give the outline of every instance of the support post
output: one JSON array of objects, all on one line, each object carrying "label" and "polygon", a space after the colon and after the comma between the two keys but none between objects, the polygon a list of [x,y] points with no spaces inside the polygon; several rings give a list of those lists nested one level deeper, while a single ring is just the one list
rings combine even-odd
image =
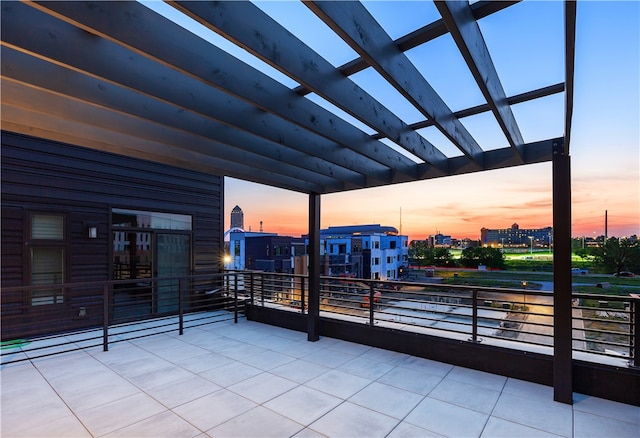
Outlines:
[{"label": "support post", "polygon": [[238,324],[238,276],[237,272],[233,274],[234,276],[234,323]]},{"label": "support post", "polygon": [[301,314],[305,314],[306,303],[305,292],[305,279],[304,277],[300,277],[301,293],[301,300],[300,298],[301,306]]},{"label": "support post", "polygon": [[249,272],[250,286],[250,302],[252,306],[254,303],[254,274],[252,271],[250,274]]},{"label": "support post", "polygon": [[108,341],[109,337],[108,333],[109,319],[109,314],[110,294],[109,292],[110,284],[105,284],[103,290],[103,351],[108,351]]},{"label": "support post", "polygon": [[468,340],[476,344],[478,341],[478,307],[477,290],[473,290],[472,293],[472,337]]},{"label": "support post", "polygon": [[309,276],[307,326],[308,338],[309,341],[319,341],[319,321],[320,299],[320,195],[312,192],[309,196],[309,243],[308,247],[309,263]]},{"label": "support post", "polygon": [[184,311],[183,307],[184,287],[184,279],[180,278],[178,281],[178,303],[179,325],[179,335],[183,335],[184,331]]},{"label": "support post", "polygon": [[573,390],[572,379],[572,305],[571,246],[571,194],[570,157],[561,141],[553,143],[553,158],[552,162],[553,172],[553,226],[555,242],[553,265],[554,297],[554,349],[553,372],[554,400],[572,405],[573,400],[572,395]]},{"label": "support post", "polygon": [[629,335],[630,343],[630,358],[631,356],[630,365],[631,367],[640,368],[640,294],[630,294],[631,299],[630,304],[630,337]]},{"label": "support post", "polygon": [[369,308],[369,324],[372,328],[373,327],[375,322],[374,319],[374,300],[375,298],[374,283],[370,283],[369,286],[369,304],[368,302]]}]

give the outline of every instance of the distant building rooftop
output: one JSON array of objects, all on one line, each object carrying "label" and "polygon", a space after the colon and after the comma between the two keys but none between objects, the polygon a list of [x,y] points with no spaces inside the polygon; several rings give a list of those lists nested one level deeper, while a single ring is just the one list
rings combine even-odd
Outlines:
[{"label": "distant building rooftop", "polygon": [[371,234],[376,233],[397,235],[398,231],[395,227],[387,226],[382,226],[379,224],[367,224],[365,225],[359,225],[339,226],[329,227],[326,229],[321,230],[321,235],[333,235],[356,234]]}]

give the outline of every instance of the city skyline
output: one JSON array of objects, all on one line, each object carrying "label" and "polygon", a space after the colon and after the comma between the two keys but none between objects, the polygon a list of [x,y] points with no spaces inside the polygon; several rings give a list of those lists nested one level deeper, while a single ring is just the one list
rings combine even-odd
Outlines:
[{"label": "city skyline", "polygon": [[[604,235],[605,211],[608,211],[608,235],[620,237],[640,234],[640,135],[639,32],[640,2],[580,2],[577,11],[575,87],[573,121],[571,136],[572,184],[572,236]],[[479,238],[481,227],[506,228],[517,222],[523,229],[552,226],[552,180],[551,163],[539,164],[321,196],[321,227],[371,223],[395,226],[412,239],[422,239],[439,231],[457,238]],[[491,16],[479,22],[508,94],[519,92],[524,84],[562,81],[562,54],[557,54],[557,38],[562,35],[562,24],[546,17],[562,8],[562,2],[524,2],[496,14],[496,23]],[[307,234],[308,196],[227,178],[225,185],[225,224],[231,209],[237,204],[245,211],[245,226],[257,230],[261,220],[265,231],[294,235]],[[513,105],[516,118],[522,117],[521,125],[525,141],[562,136],[562,94],[548,97],[540,104]],[[428,71],[430,81],[449,101],[458,99],[460,108],[474,104],[474,90],[460,94],[456,80],[447,81],[446,72]],[[485,116],[460,119],[474,135],[490,146],[501,147],[503,140]],[[273,16],[285,21],[282,2],[259,2],[258,5]],[[378,17],[384,16],[388,2],[365,2],[368,9]],[[524,26],[531,27],[532,33],[519,33],[532,40],[513,40],[514,28]],[[527,48],[527,62],[512,62],[508,54]],[[420,132],[445,152],[446,144],[439,139],[436,132]],[[394,2],[395,7],[414,8],[425,2]],[[438,54],[437,44],[432,44],[434,53],[413,57],[413,62],[420,63],[424,56]],[[394,24],[390,18],[385,25],[391,35]],[[287,3],[285,9],[292,14],[294,4]],[[412,115],[398,112],[409,123]],[[399,35],[408,29],[394,30]],[[401,24],[417,27],[417,23]],[[294,27],[291,32],[303,32]]]}]

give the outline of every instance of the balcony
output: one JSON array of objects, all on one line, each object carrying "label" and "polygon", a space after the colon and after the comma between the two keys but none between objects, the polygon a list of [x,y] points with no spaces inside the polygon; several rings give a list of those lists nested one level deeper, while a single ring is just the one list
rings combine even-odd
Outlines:
[{"label": "balcony", "polygon": [[[68,303],[57,317],[50,315],[48,335],[43,334],[47,324],[15,326],[16,330],[36,329],[41,332],[2,345],[2,433],[11,436],[232,436],[527,436],[552,434],[562,436],[637,436],[640,431],[634,327],[637,304],[628,297],[608,298],[624,322],[589,330],[593,308],[604,305],[595,297],[574,297],[574,383],[573,406],[553,401],[552,374],[552,301],[549,294],[532,291],[409,283],[385,283],[324,277],[321,284],[320,341],[308,343],[305,331],[307,277],[245,271],[175,280],[176,293],[162,295],[173,303],[159,302],[144,294],[158,286],[151,283],[144,291],[134,290],[135,303],[114,296],[127,289],[127,281],[62,286]],[[99,290],[92,307],[84,300],[85,317],[94,318],[88,327],[62,331],[62,319],[78,306],[73,293],[86,293],[87,289]],[[150,313],[133,317],[142,302],[155,303],[155,309],[178,308],[178,314]],[[28,321],[26,307],[16,314],[22,312],[21,321]],[[151,280],[167,287],[168,279]]]},{"label": "balcony", "polygon": [[[181,337],[176,330],[115,343],[105,352],[98,346],[2,366],[2,436],[157,436],[278,436],[544,436],[601,436],[636,437],[640,432],[640,407],[575,393],[573,406],[553,401],[551,387],[324,336],[317,342],[308,342],[304,333],[246,320],[242,316],[236,325],[230,312],[209,312],[218,323],[187,327]],[[149,321],[130,326],[150,335]],[[176,317],[163,322],[179,325]]]}]

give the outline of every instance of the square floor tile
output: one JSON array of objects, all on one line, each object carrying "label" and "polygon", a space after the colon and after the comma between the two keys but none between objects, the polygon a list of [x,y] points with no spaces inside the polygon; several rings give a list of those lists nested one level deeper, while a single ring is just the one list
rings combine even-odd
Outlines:
[{"label": "square floor tile", "polygon": [[267,373],[263,373],[228,387],[228,390],[232,391],[258,404],[262,404],[288,391],[297,386],[296,383],[275,375]]},{"label": "square floor tile", "polygon": [[490,417],[482,433],[481,437],[492,438],[515,438],[554,437],[560,436],[548,432],[533,428],[509,421],[494,417]]},{"label": "square floor tile", "polygon": [[574,412],[577,411],[588,413],[621,421],[640,425],[640,406],[634,406],[595,397],[578,394],[574,394],[574,402],[573,406]]},{"label": "square floor tile", "polygon": [[329,437],[365,437],[369,438],[380,437],[385,437],[400,421],[379,413],[351,403],[345,402],[334,409],[310,425],[309,428]]},{"label": "square floor tile", "polygon": [[262,373],[263,371],[245,364],[233,361],[232,363],[218,367],[217,368],[200,373],[200,376],[205,378],[220,386],[225,387],[232,385]]},{"label": "square floor tile", "polygon": [[583,412],[578,411],[574,413],[574,433],[576,437],[588,437],[599,438],[603,437],[630,438],[636,438],[640,437],[640,424],[637,423],[633,424]]},{"label": "square floor tile", "polygon": [[273,369],[270,372],[298,383],[304,383],[330,370],[330,368],[299,359],[293,361]]},{"label": "square floor tile", "polygon": [[487,421],[489,416],[482,413],[457,406],[427,397],[405,418],[406,422],[442,435],[456,437],[476,437],[480,435]]},{"label": "square floor tile", "polygon": [[422,373],[427,373],[438,376],[444,377],[454,368],[452,365],[423,358],[412,356],[408,356],[404,361],[399,364],[399,366],[405,368]]},{"label": "square floor tile", "polygon": [[378,382],[383,383],[423,395],[427,395],[442,379],[442,377],[410,370],[402,367],[397,367],[377,380]]},{"label": "square floor tile", "polygon": [[322,434],[318,432],[308,428],[306,428],[301,431],[292,437],[295,438],[325,438],[325,435]]},{"label": "square floor tile", "polygon": [[99,384],[95,384],[88,381],[83,381],[80,377],[81,385],[59,384],[52,385],[68,406],[75,410],[84,410],[89,409],[130,396],[140,393],[141,389],[119,376],[117,376],[110,382],[103,382]]},{"label": "square floor tile", "polygon": [[562,436],[571,436],[573,428],[572,413],[572,406],[562,403],[556,402],[551,399],[543,400],[537,397],[531,398],[526,398],[503,393],[500,397],[493,411],[492,416],[507,420]]},{"label": "square floor tile", "polygon": [[96,436],[104,435],[150,417],[166,410],[166,408],[152,398],[143,393],[139,393],[132,396],[127,397],[89,409],[77,411],[76,413],[81,422],[85,425],[92,434]]},{"label": "square floor tile", "polygon": [[351,342],[345,341],[341,341],[330,345],[327,348],[329,349],[346,353],[353,355],[358,355],[362,354],[372,348],[368,346]]},{"label": "square floor tile", "polygon": [[376,382],[373,382],[348,400],[348,401],[398,419],[403,419],[424,397],[424,396],[388,385]]},{"label": "square floor tile", "polygon": [[217,437],[261,438],[272,437],[276,438],[292,436],[304,429],[303,426],[271,410],[258,406],[238,416],[207,431],[210,436]]},{"label": "square floor tile", "polygon": [[158,386],[147,390],[148,394],[167,407],[172,408],[194,400],[217,391],[221,389],[221,387],[202,377],[196,375],[192,375],[187,377]]},{"label": "square floor tile", "polygon": [[146,390],[189,377],[194,374],[182,368],[178,367],[173,364],[167,363],[165,366],[133,376],[128,377],[128,380],[137,386],[145,390]]},{"label": "square floor tile", "polygon": [[176,365],[193,373],[198,374],[215,368],[221,366],[229,364],[234,362],[233,359],[214,353],[209,352],[203,355],[182,360],[175,362]]},{"label": "square floor tile", "polygon": [[340,370],[362,377],[369,379],[374,380],[382,376],[394,368],[396,367],[390,364],[359,356],[340,366]]},{"label": "square floor tile", "polygon": [[359,391],[366,386],[371,383],[371,380],[362,378],[336,370],[331,370],[305,383],[305,385],[343,399],[347,399]]},{"label": "square floor tile", "polygon": [[2,432],[2,436],[37,436],[36,431],[48,431],[47,426],[55,422],[59,425],[69,424],[72,429],[77,419],[65,404],[50,387],[44,387],[24,398],[17,396],[7,396],[3,393],[0,415],[0,420]]},{"label": "square floor tile", "polygon": [[254,408],[256,404],[238,395],[224,389],[184,404],[174,409],[174,412],[187,421],[201,430],[206,431],[227,421],[249,410]]},{"label": "square floor tile", "polygon": [[264,404],[264,407],[272,410],[305,426],[316,420],[340,404],[342,400],[325,393],[316,390],[305,386],[299,386],[283,394]]},{"label": "square floor tile", "polygon": [[399,365],[409,357],[407,354],[397,352],[378,348],[372,348],[361,354],[362,358],[370,359],[386,363],[393,365]]},{"label": "square floor tile", "polygon": [[491,413],[500,395],[499,391],[492,390],[450,379],[448,375],[429,393],[429,397],[443,401],[455,405],[478,411],[487,414]]},{"label": "square floor tile", "polygon": [[298,341],[291,344],[284,345],[286,344],[276,346],[271,348],[271,350],[277,351],[295,358],[302,358],[306,356],[318,354],[326,349],[326,347],[317,343],[304,340],[305,341]]},{"label": "square floor tile", "polygon": [[553,400],[554,396],[553,389],[552,387],[535,383],[512,378],[508,378],[503,388],[503,393],[511,394],[517,396],[528,398],[535,398],[544,401]]},{"label": "square floor tile", "polygon": [[72,437],[77,438],[94,436],[86,428],[75,416],[70,413],[67,415],[52,419],[44,422],[38,421],[25,422],[19,429],[13,429],[10,424],[6,423],[3,418],[2,425],[2,437],[47,438]]},{"label": "square floor tile", "polygon": [[115,431],[108,434],[107,437],[115,437],[130,438],[132,437],[141,438],[145,437],[152,438],[195,437],[201,433],[198,429],[174,413],[169,411],[165,411],[148,418]]},{"label": "square floor tile", "polygon": [[302,358],[307,361],[321,365],[334,368],[339,366],[355,358],[356,356],[351,354],[339,351],[333,350],[328,348],[320,352],[316,352],[306,355]]},{"label": "square floor tile", "polygon": [[402,422],[394,428],[392,432],[388,436],[388,438],[415,438],[436,437],[440,437],[444,436],[436,433],[405,422]]},{"label": "square floor tile", "polygon": [[293,361],[295,360],[295,358],[275,351],[268,350],[245,358],[241,361],[259,369],[267,371]]},{"label": "square floor tile", "polygon": [[255,345],[248,344],[243,342],[239,342],[239,344],[235,346],[219,350],[217,353],[228,357],[235,360],[241,360],[260,353],[266,351],[266,349]]},{"label": "square floor tile", "polygon": [[446,378],[497,391],[501,391],[505,385],[507,380],[506,376],[501,376],[480,371],[461,367],[455,367],[447,374]]}]

